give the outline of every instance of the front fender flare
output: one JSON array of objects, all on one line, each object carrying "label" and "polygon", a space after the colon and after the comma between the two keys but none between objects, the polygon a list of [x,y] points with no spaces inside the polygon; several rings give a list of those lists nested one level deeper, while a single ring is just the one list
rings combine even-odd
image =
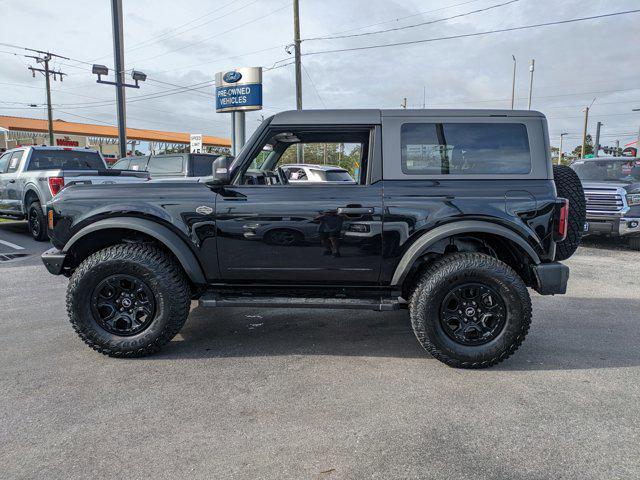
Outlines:
[{"label": "front fender flare", "polygon": [[196,284],[206,284],[205,276],[198,260],[193,252],[182,238],[168,228],[150,220],[133,217],[119,217],[100,220],[85,227],[72,236],[63,248],[63,252],[69,252],[73,245],[79,241],[88,234],[101,230],[110,229],[124,229],[138,231],[154,238],[164,245],[174,254],[192,282]]},{"label": "front fender flare", "polygon": [[497,235],[505,238],[515,243],[524,250],[536,265],[541,263],[540,258],[531,245],[519,235],[511,230],[503,226],[489,222],[483,221],[468,220],[466,221],[460,221],[439,226],[427,232],[412,244],[410,248],[406,251],[395,270],[391,283],[393,286],[401,285],[408,274],[415,261],[432,245],[436,242],[444,238],[454,235],[465,233],[487,233]]}]

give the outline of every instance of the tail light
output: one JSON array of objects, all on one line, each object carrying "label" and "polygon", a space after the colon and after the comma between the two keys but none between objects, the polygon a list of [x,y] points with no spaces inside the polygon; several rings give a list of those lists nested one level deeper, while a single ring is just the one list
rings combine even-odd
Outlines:
[{"label": "tail light", "polygon": [[49,177],[48,181],[50,190],[52,195],[55,196],[64,186],[64,178],[62,177]]},{"label": "tail light", "polygon": [[569,199],[559,199],[563,202],[560,208],[558,217],[557,230],[557,241],[562,241],[566,238],[567,234],[568,227],[569,209]]}]

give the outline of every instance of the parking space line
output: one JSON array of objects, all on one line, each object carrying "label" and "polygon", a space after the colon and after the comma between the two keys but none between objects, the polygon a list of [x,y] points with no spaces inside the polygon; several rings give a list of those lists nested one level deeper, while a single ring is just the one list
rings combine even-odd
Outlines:
[{"label": "parking space line", "polygon": [[0,244],[10,247],[17,250],[24,250],[24,247],[22,247],[13,243],[3,240],[0,239]]}]

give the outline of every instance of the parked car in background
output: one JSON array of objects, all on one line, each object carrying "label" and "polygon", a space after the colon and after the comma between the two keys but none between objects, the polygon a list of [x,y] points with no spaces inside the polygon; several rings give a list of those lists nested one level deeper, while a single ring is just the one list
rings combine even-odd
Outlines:
[{"label": "parked car in background", "polygon": [[108,169],[106,164],[98,150],[79,148],[36,146],[26,146],[6,151],[0,158],[0,217],[12,219],[28,219],[30,232],[37,241],[47,240],[46,225],[44,207],[48,201],[62,189],[71,185],[83,185],[108,184],[147,181],[148,174],[141,172],[126,172]]},{"label": "parked car in background", "polygon": [[356,182],[351,176],[347,170],[337,166],[331,165],[303,164],[286,164],[281,167],[290,183],[296,183],[333,182],[351,184],[356,184]]},{"label": "parked car in background", "polygon": [[640,250],[640,158],[618,157],[598,157],[576,161],[570,166],[577,173],[581,180],[584,188],[587,207],[585,234],[593,234],[628,238],[630,247],[636,250]]},{"label": "parked car in background", "polygon": [[127,157],[119,160],[110,168],[117,169],[140,171],[144,171],[148,172],[152,180],[181,180],[187,178],[195,178],[210,177],[212,174],[212,162],[221,155],[215,154],[205,154],[178,153],[174,154],[164,154],[141,156]]}]

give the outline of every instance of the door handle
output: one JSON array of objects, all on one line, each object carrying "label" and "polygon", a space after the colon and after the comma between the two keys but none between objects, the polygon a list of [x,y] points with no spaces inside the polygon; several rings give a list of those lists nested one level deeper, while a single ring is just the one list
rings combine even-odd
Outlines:
[{"label": "door handle", "polygon": [[375,209],[372,207],[341,207],[336,210],[338,214],[354,215],[356,214],[360,215],[373,214]]},{"label": "door handle", "polygon": [[9,179],[9,183],[16,183],[16,180],[15,179],[11,179],[10,181]]}]

